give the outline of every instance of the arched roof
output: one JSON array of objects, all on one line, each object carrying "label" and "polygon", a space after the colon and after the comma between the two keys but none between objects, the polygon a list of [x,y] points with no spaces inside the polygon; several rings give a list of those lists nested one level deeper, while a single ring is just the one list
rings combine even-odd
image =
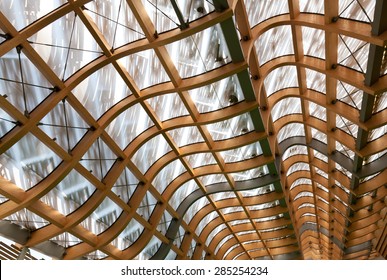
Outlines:
[{"label": "arched roof", "polygon": [[0,2],[0,234],[25,247],[34,248],[52,257],[60,259],[368,259],[386,257],[387,131],[387,70],[386,66],[387,20],[387,1],[247,0],[189,0],[185,1],[145,0],[140,1],[74,0],[39,1]]}]

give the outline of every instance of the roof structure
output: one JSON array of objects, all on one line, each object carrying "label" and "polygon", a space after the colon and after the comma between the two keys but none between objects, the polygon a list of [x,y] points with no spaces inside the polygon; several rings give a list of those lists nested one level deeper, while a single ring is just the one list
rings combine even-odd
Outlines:
[{"label": "roof structure", "polygon": [[386,195],[387,191],[387,0],[381,0],[169,0],[58,0],[52,1],[0,1],[0,234],[16,243],[8,252],[33,248],[55,259],[371,259],[387,257]]}]

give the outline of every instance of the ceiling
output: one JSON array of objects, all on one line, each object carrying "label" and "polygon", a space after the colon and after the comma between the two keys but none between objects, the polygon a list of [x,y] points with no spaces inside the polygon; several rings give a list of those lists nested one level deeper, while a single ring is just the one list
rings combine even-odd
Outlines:
[{"label": "ceiling", "polygon": [[0,234],[16,243],[19,248],[33,248],[55,259],[374,259],[387,257],[386,195],[387,191],[387,61],[386,57],[387,27],[387,1],[363,0],[280,0],[245,1],[159,0],[84,0],[26,1],[0,1]]}]

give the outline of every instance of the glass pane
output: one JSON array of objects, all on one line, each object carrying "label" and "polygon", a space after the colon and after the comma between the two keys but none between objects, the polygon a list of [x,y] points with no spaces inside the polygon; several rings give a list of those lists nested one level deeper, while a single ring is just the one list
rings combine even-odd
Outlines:
[{"label": "glass pane", "polygon": [[186,171],[185,167],[183,165],[180,160],[176,160],[170,163],[159,172],[152,182],[152,183],[159,192],[159,193],[163,193],[165,189],[173,180]]},{"label": "glass pane", "polygon": [[118,249],[123,250],[127,248],[131,245],[137,240],[144,229],[144,227],[134,219],[132,219],[125,228],[116,239],[112,242],[114,246],[116,246]]},{"label": "glass pane", "polygon": [[113,49],[145,37],[145,36],[133,13],[125,1],[107,1],[97,0],[87,3],[85,6],[85,13],[91,17],[107,41]]},{"label": "glass pane", "polygon": [[302,27],[303,48],[304,52],[305,55],[325,59],[325,35],[323,30],[307,27]]},{"label": "glass pane", "polygon": [[305,136],[304,126],[305,125],[296,123],[292,123],[290,124],[289,124],[280,129],[277,136],[278,143],[282,142],[282,141],[291,137],[300,136]]},{"label": "glass pane", "polygon": [[185,106],[180,98],[176,92],[171,94],[161,95],[153,98],[147,99],[147,100],[157,115],[160,120],[163,121],[177,117],[187,115],[189,114]]},{"label": "glass pane", "polygon": [[312,116],[321,120],[326,121],[326,108],[323,107],[313,102],[308,102],[309,104],[309,112],[310,116]]},{"label": "glass pane", "polygon": [[299,4],[300,6],[300,12],[307,13],[313,13],[324,14],[324,1],[318,0],[300,0]]},{"label": "glass pane", "polygon": [[0,9],[3,14],[10,20],[12,25],[18,30],[20,30],[57,8],[66,2],[65,0],[61,0],[43,1],[40,0],[36,1],[0,1]]},{"label": "glass pane", "polygon": [[82,81],[78,86],[74,88],[73,92],[78,99],[93,117],[96,119],[100,118],[105,112],[118,102],[131,94],[130,90],[113,66],[110,64],[95,72]]},{"label": "glass pane", "polygon": [[254,142],[256,143],[251,144],[238,148],[230,150],[220,152],[221,155],[226,163],[229,163],[242,161],[246,159],[254,158],[258,156],[263,154],[261,146],[259,142]]},{"label": "glass pane", "polygon": [[10,148],[0,155],[0,171],[2,176],[24,190],[28,190],[37,184],[50,174],[59,164],[62,160],[44,144],[36,138],[30,133],[28,133]]},{"label": "glass pane", "polygon": [[267,19],[278,15],[283,14],[289,13],[289,9],[287,1],[277,0],[271,0],[253,1],[249,1],[245,0],[245,4],[248,17],[251,28],[252,27],[263,21]]},{"label": "glass pane", "polygon": [[186,78],[210,71],[230,62],[231,58],[223,34],[219,25],[215,25],[195,34],[176,42],[166,45],[166,47],[171,58],[181,77]]},{"label": "glass pane", "polygon": [[[125,67],[129,74],[133,79],[139,89],[143,89],[154,85],[169,81],[170,80],[154,50],[152,49],[135,53],[120,59],[118,61]],[[155,72],[158,75],[154,75]]]},{"label": "glass pane", "polygon": [[174,210],[177,210],[183,200],[190,194],[194,191],[199,188],[195,181],[194,180],[190,180],[179,187],[172,196],[169,200],[169,204],[171,205]]},{"label": "glass pane", "polygon": [[244,96],[238,79],[236,75],[225,78],[214,83],[204,86],[193,89],[188,91],[199,112],[204,113],[213,111],[221,109],[235,104],[244,100]]},{"label": "glass pane", "polygon": [[276,27],[270,29],[257,38],[254,44],[257,52],[258,62],[262,65],[271,60],[278,57],[288,55],[294,54],[292,33],[290,25],[284,25]]},{"label": "glass pane", "polygon": [[193,168],[195,168],[203,166],[217,163],[212,153],[199,153],[189,156],[185,157]]},{"label": "glass pane", "polygon": [[76,210],[88,200],[95,190],[96,188],[75,170],[72,170],[58,185],[43,197],[40,199],[45,203],[58,211],[64,215],[67,215],[71,213]]},{"label": "glass pane", "polygon": [[232,138],[239,135],[247,133],[254,130],[254,126],[252,122],[251,117],[249,113],[245,113],[236,117],[219,122],[207,125],[209,131],[214,141],[217,141]]},{"label": "glass pane", "polygon": [[53,92],[53,87],[33,63],[24,55],[23,50],[18,53],[17,49],[13,49],[1,57],[0,62],[0,81],[1,95],[4,97],[21,112],[28,116],[31,111]]},{"label": "glass pane", "polygon": [[369,23],[373,21],[375,5],[376,0],[355,0],[357,1],[349,0],[339,0],[339,15],[340,17],[352,19],[362,21],[369,22]]},{"label": "glass pane", "polygon": [[112,121],[109,126],[107,126],[106,130],[116,143],[123,149],[134,139],[144,131],[150,127],[154,125],[150,118],[140,104],[136,104],[125,111]]},{"label": "glass pane", "polygon": [[95,59],[103,54],[101,49],[91,34],[83,23],[79,16],[75,16],[75,12],[70,12],[44,28],[40,30],[28,39],[33,42],[32,46],[42,57],[59,78],[66,80],[77,71]]},{"label": "glass pane", "polygon": [[319,72],[305,68],[306,74],[306,78],[307,88],[326,94],[326,79],[325,75]]},{"label": "glass pane", "polygon": [[274,93],[280,90],[285,88],[298,87],[297,73],[296,68],[295,66],[284,66],[275,69],[268,74],[265,79],[264,82],[265,87],[267,96],[269,96]]},{"label": "glass pane", "polygon": [[169,133],[173,140],[174,140],[178,147],[182,147],[191,144],[195,143],[204,142],[204,140],[199,130],[196,126],[191,126],[193,127],[187,127],[170,130]]},{"label": "glass pane", "polygon": [[282,156],[282,160],[285,160],[291,157],[291,156],[298,155],[307,155],[308,153],[307,147],[302,145],[294,145],[296,146],[292,146],[285,151]]},{"label": "glass pane", "polygon": [[149,169],[151,165],[157,161],[160,158],[171,150],[171,148],[165,139],[163,135],[159,135],[154,137],[143,145],[141,147],[133,156],[132,159],[133,163],[144,173]]},{"label": "glass pane", "polygon": [[294,114],[300,114],[302,113],[301,104],[300,98],[294,97],[288,97],[290,98],[286,98],[282,99],[275,104],[272,109],[271,114],[273,121],[274,122],[284,116]]}]

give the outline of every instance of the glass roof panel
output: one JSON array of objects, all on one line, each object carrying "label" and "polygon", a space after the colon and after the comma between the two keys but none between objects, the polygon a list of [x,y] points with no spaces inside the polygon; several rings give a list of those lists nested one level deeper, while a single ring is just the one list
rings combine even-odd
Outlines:
[{"label": "glass roof panel", "polygon": [[313,138],[323,143],[327,143],[327,135],[324,133],[323,133],[316,129],[312,128],[311,129],[311,133]]},{"label": "glass roof panel", "polygon": [[4,97],[21,112],[27,115],[53,91],[53,87],[38,69],[24,54],[22,48],[20,52],[15,49],[13,49],[1,57],[0,62],[0,81],[1,95]]},{"label": "glass roof panel", "polygon": [[56,105],[48,114],[43,117],[39,123],[39,128],[43,131],[52,139],[66,151],[69,151],[73,149],[84,135],[88,132],[90,126],[84,121],[73,107],[65,100]]},{"label": "glass roof panel", "polygon": [[345,175],[349,178],[351,179],[352,177],[352,173],[350,172],[339,164],[337,163],[335,163],[335,168],[339,171]]},{"label": "glass roof panel", "polygon": [[322,170],[316,167],[314,167],[314,168],[316,172],[316,173],[320,175],[326,179],[328,179],[328,174]]},{"label": "glass roof panel", "polygon": [[199,223],[196,228],[195,233],[195,234],[199,236],[203,229],[214,219],[220,216],[218,214],[216,211],[212,211],[203,218]]},{"label": "glass roof panel", "polygon": [[65,80],[93,60],[102,55],[102,51],[94,38],[85,26],[79,16],[76,16],[74,12],[71,12],[60,18],[51,24],[40,30],[29,38],[34,49],[38,52],[51,68],[61,79]]},{"label": "glass roof panel", "polygon": [[137,240],[144,229],[144,227],[134,219],[131,219],[131,220],[126,227],[114,241],[112,241],[112,244],[121,250],[123,250],[127,248],[131,245]]},{"label": "glass roof panel", "polygon": [[73,246],[82,242],[82,240],[71,234],[67,232],[64,232],[64,233],[54,237],[51,239],[50,240],[59,245],[65,248],[69,248],[69,247]]},{"label": "glass roof panel", "polygon": [[169,133],[172,138],[179,148],[190,144],[204,142],[204,140],[199,130],[196,126],[192,126],[190,127],[185,127],[172,130],[169,131]]},{"label": "glass roof panel", "polygon": [[106,197],[102,202],[92,214],[90,217],[92,218],[101,229],[105,230],[111,226],[117,219],[121,214],[123,210],[116,204],[113,201]]},{"label": "glass roof panel", "polygon": [[210,71],[230,62],[231,58],[219,24],[218,24],[193,35],[176,42],[166,45],[170,57],[179,73],[182,78],[186,78]]},{"label": "glass roof panel", "polygon": [[231,174],[235,181],[243,181],[258,178],[268,174],[269,172],[267,166],[262,166],[260,167],[248,170],[241,172],[231,173]]},{"label": "glass roof panel", "polygon": [[62,160],[43,143],[30,133],[28,133],[10,148],[0,155],[0,170],[1,176],[10,181],[22,189],[27,190],[31,188],[41,181],[53,171],[59,164]]},{"label": "glass roof panel", "polygon": [[355,153],[347,147],[341,143],[340,142],[336,141],[336,150],[340,152],[348,157],[353,160],[354,158]]},{"label": "glass roof panel", "polygon": [[[280,205],[280,202],[277,200],[266,203],[258,204],[250,206],[247,206],[247,209],[250,211],[257,211],[274,207]],[[254,221],[257,221],[257,219],[254,219]],[[258,222],[260,222],[259,220]]]},{"label": "glass roof panel", "polygon": [[293,87],[298,87],[297,73],[296,68],[295,66],[284,66],[275,69],[268,74],[265,79],[264,82],[265,87],[267,96],[269,96],[274,93],[280,90],[281,89]]},{"label": "glass roof panel", "polygon": [[327,163],[328,161],[328,157],[325,155],[315,150],[313,150],[314,156],[319,159]]},{"label": "glass roof panel", "polygon": [[176,14],[170,1],[164,0],[142,0],[142,4],[143,4],[145,9],[150,17],[155,27],[157,32],[160,33],[173,29],[179,26],[179,21]]},{"label": "glass roof panel", "polygon": [[303,170],[310,171],[310,169],[309,164],[302,162],[297,162],[289,167],[287,171],[286,176],[288,176],[294,172],[300,171]]},{"label": "glass roof panel", "polygon": [[304,54],[308,56],[311,56],[323,59],[325,59],[325,35],[323,30],[307,27],[302,27],[303,46]]},{"label": "glass roof panel", "polygon": [[108,125],[106,129],[108,133],[119,146],[122,150],[134,139],[144,131],[150,127],[154,125],[150,118],[140,104],[136,104],[131,107],[123,112]]},{"label": "glass roof panel", "polygon": [[0,139],[17,125],[17,123],[14,118],[13,118],[9,115],[2,109],[0,107]]},{"label": "glass roof panel", "polygon": [[177,209],[183,200],[194,191],[198,189],[199,188],[197,184],[194,180],[190,180],[182,185],[177,189],[169,200],[169,203],[174,210],[178,210]]},{"label": "glass roof panel", "polygon": [[230,198],[234,198],[236,197],[235,193],[230,191],[231,192],[222,192],[209,195],[210,199],[215,202],[218,201]]},{"label": "glass roof panel", "polygon": [[249,22],[251,27],[253,27],[259,23],[270,18],[278,15],[285,14],[289,13],[289,9],[287,1],[277,0],[262,0],[259,4],[254,1],[245,1],[246,11],[247,11]]},{"label": "glass roof panel", "polygon": [[138,180],[131,171],[127,168],[125,168],[122,172],[121,174],[114,184],[111,190],[114,193],[124,201],[122,202],[128,203],[128,202],[136,188],[139,182]]},{"label": "glass roof panel", "polygon": [[234,237],[231,233],[230,235],[228,235],[221,240],[217,245],[214,251],[215,254],[217,254],[219,250],[223,245],[225,243],[229,240]]},{"label": "glass roof panel", "polygon": [[162,242],[155,236],[153,236],[146,246],[142,251],[136,258],[138,260],[147,260],[149,259],[156,253],[160,246]]},{"label": "glass roof panel", "polygon": [[221,155],[225,162],[225,163],[229,163],[242,161],[247,159],[254,158],[263,154],[261,146],[259,142],[256,142],[242,147],[230,150],[220,152]]},{"label": "glass roof panel", "polygon": [[138,214],[146,220],[148,220],[157,202],[156,198],[148,191],[141,202],[139,207],[136,210],[137,214]]},{"label": "glass roof panel", "polygon": [[50,224],[48,221],[30,211],[25,208],[21,210],[16,212],[11,215],[4,218],[3,219],[3,220],[12,222],[13,223],[19,225],[23,228],[33,231],[41,228],[46,226]]},{"label": "glass roof panel", "polygon": [[282,141],[291,137],[300,136],[305,136],[304,124],[294,123],[290,123],[279,130],[277,137],[278,143],[282,142]]},{"label": "glass roof panel", "polygon": [[[128,73],[134,81],[139,89],[143,89],[151,86],[165,82],[170,81],[170,80],[158,57],[153,49],[149,50],[141,51],[125,57],[118,60],[118,62],[122,64],[128,72]],[[157,75],[154,74],[157,73]]]},{"label": "glass roof panel", "polygon": [[209,175],[200,177],[204,185],[207,186],[212,184],[225,182],[227,181],[226,177],[222,174],[211,174],[213,175]]},{"label": "glass roof panel", "polygon": [[226,228],[227,226],[224,224],[222,224],[214,228],[208,236],[206,240],[206,246],[210,246],[209,245],[214,237],[220,232]]},{"label": "glass roof panel", "polygon": [[360,110],[362,102],[363,96],[363,95],[362,91],[355,87],[341,81],[338,81],[337,86],[337,100],[338,100]]},{"label": "glass roof panel", "polygon": [[339,0],[339,16],[345,18],[353,19],[355,20],[369,22],[369,23],[373,21],[374,16],[375,4],[376,0],[355,0],[357,1],[349,0]]},{"label": "glass roof panel", "polygon": [[374,141],[375,140],[381,137],[386,134],[387,134],[387,124],[377,128],[376,128],[370,131],[368,137],[368,142]]},{"label": "glass roof panel", "polygon": [[336,127],[342,130],[348,134],[355,138],[357,137],[358,127],[357,125],[343,117],[339,115],[336,115]]},{"label": "glass roof panel", "polygon": [[64,0],[53,0],[48,2],[46,1],[39,0],[35,1],[0,1],[0,9],[5,16],[10,20],[12,25],[18,30],[20,30],[62,5],[67,2]]},{"label": "glass roof panel", "polygon": [[378,95],[377,96],[375,101],[375,105],[373,109],[373,114],[375,114],[382,111],[387,108],[387,91],[383,93]]},{"label": "glass roof panel", "polygon": [[198,167],[217,163],[212,153],[198,153],[196,154],[195,154],[188,156],[185,157],[193,168],[197,168]]},{"label": "glass roof panel", "polygon": [[185,0],[181,1],[178,1],[178,5],[182,13],[185,20],[186,21],[190,22],[195,20],[214,11],[215,9],[214,5],[213,5],[212,1],[198,0]]},{"label": "glass roof panel", "polygon": [[156,113],[160,120],[163,121],[177,117],[187,115],[189,114],[185,106],[177,93],[173,93],[171,94],[167,94],[148,99],[147,100]]},{"label": "glass roof panel", "polygon": [[160,232],[161,234],[165,235],[172,219],[172,217],[168,211],[166,210],[164,210],[160,220],[156,228],[156,230]]},{"label": "glass roof panel", "polygon": [[306,78],[307,88],[326,94],[326,79],[325,75],[319,72],[305,68],[306,74]]},{"label": "glass roof panel", "polygon": [[74,88],[73,93],[93,117],[97,119],[100,117],[115,104],[126,97],[132,94],[130,90],[116,70],[111,64],[109,64],[95,72],[82,81],[78,86]]},{"label": "glass roof panel", "polygon": [[299,4],[300,8],[300,12],[307,13],[311,13],[324,14],[324,2],[319,0],[300,0]]},{"label": "glass roof panel", "polygon": [[160,193],[162,193],[165,189],[173,180],[186,171],[185,167],[183,165],[179,159],[176,160],[170,163],[159,172],[152,182],[152,183],[159,192]]},{"label": "glass roof panel", "polygon": [[249,113],[246,113],[220,122],[214,123],[207,125],[208,130],[210,133],[214,141],[217,141],[232,138],[239,135],[247,133],[254,130],[254,126],[252,122],[251,117]]},{"label": "glass roof panel", "polygon": [[292,183],[292,184],[290,188],[290,190],[291,190],[296,187],[300,185],[312,185],[312,183],[311,179],[307,178],[300,178],[296,180]]},{"label": "glass roof panel", "polygon": [[142,30],[133,13],[125,1],[109,1],[97,0],[88,3],[84,6],[87,14],[92,18],[107,41],[113,49],[145,37],[145,35]]},{"label": "glass roof panel", "polygon": [[387,153],[387,149],[384,150],[380,152],[375,154],[368,157],[363,161],[363,165],[369,164],[370,163],[378,159],[383,156]]},{"label": "glass roof panel", "polygon": [[275,190],[275,189],[274,185],[271,184],[266,186],[253,189],[244,191],[240,191],[237,193],[239,193],[244,197],[248,197],[257,196],[271,192]]},{"label": "glass roof panel", "polygon": [[132,160],[141,171],[141,172],[145,173],[151,165],[168,152],[171,151],[171,148],[165,139],[163,135],[159,135],[154,137],[143,145],[141,147],[137,152],[133,155]]},{"label": "glass roof panel", "polygon": [[204,113],[213,111],[221,109],[235,104],[244,100],[244,96],[238,79],[236,75],[228,77],[211,84],[193,89],[188,91],[199,112]]},{"label": "glass roof panel", "polygon": [[294,198],[294,202],[295,201],[300,198],[305,197],[312,197],[314,196],[312,192],[305,191],[301,191],[303,192],[299,192]]},{"label": "glass roof panel", "polygon": [[351,68],[362,73],[366,73],[367,69],[368,56],[369,52],[369,43],[350,37],[343,35],[339,35],[338,46],[338,64]]},{"label": "glass roof panel", "polygon": [[254,45],[256,50],[259,63],[262,65],[271,60],[277,57],[294,54],[292,33],[290,25],[284,25],[276,27],[270,29],[264,33],[255,41]]},{"label": "glass roof panel", "polygon": [[185,214],[183,218],[186,223],[190,223],[190,222],[196,213],[197,213],[205,206],[210,203],[208,199],[206,197],[202,197],[190,206],[190,207]]},{"label": "glass roof panel", "polygon": [[310,116],[312,116],[316,118],[320,119],[324,121],[326,121],[326,108],[319,105],[313,102],[308,102],[309,106],[309,112]]},{"label": "glass roof panel", "polygon": [[286,98],[282,99],[276,103],[273,107],[271,111],[271,115],[274,122],[284,116],[294,114],[300,114],[302,113],[301,104],[300,98],[294,97],[288,97],[290,98]]},{"label": "glass roof panel", "polygon": [[303,154],[303,155],[307,155],[308,153],[307,147],[303,145],[294,145],[296,146],[292,146],[285,151],[282,156],[282,160],[285,160],[291,157],[291,156]]},{"label": "glass roof panel", "polygon": [[88,151],[84,154],[80,161],[80,163],[96,177],[100,180],[104,178],[106,174],[117,159],[117,157],[104,142],[99,137],[91,146]]},{"label": "glass roof panel", "polygon": [[40,200],[44,202],[62,214],[66,216],[76,210],[87,201],[94,192],[97,189],[81,175],[76,171],[72,170],[59,184],[44,196]]}]

